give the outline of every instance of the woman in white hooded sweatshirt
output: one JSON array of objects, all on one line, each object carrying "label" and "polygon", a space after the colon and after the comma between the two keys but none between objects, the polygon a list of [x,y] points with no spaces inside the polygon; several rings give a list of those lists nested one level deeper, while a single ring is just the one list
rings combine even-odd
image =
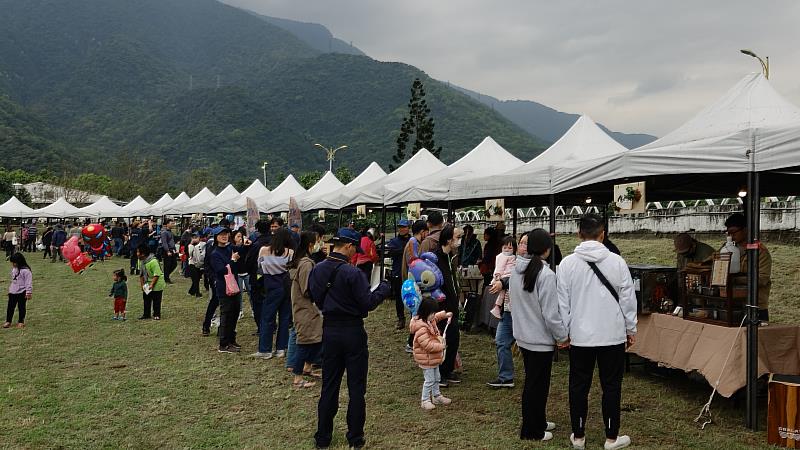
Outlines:
[{"label": "woman in white hooded sweatshirt", "polygon": [[559,347],[566,346],[568,335],[560,316],[556,284],[556,274],[544,263],[550,252],[552,241],[548,232],[540,228],[523,235],[519,240],[517,262],[509,281],[509,292],[513,302],[513,315],[515,323],[513,334],[523,355],[525,371],[525,380],[522,398],[522,422],[520,438],[524,440],[549,440],[553,437],[551,430],[555,429],[555,424],[546,420],[546,406],[549,392],[553,355],[557,342]]},{"label": "woman in white hooded sweatshirt", "polygon": [[602,410],[606,437],[605,450],[619,449],[630,445],[630,437],[619,436],[621,391],[624,366],[626,345],[633,345],[637,328],[637,304],[631,276],[626,263],[621,257],[611,252],[602,244],[605,232],[603,221],[598,215],[588,214],[579,219],[579,236],[582,241],[576,248],[574,253],[564,258],[557,271],[557,284],[560,313],[570,337],[570,360],[569,395],[572,432],[570,439],[574,449],[585,449],[585,428],[588,411],[588,397],[595,365],[597,363],[602,391]]}]

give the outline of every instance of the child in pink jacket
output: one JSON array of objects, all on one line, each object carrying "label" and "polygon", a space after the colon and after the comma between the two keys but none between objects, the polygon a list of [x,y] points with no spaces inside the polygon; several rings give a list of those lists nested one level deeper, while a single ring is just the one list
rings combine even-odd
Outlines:
[{"label": "child in pink jacket", "polygon": [[[512,236],[506,236],[503,240],[502,252],[496,256],[495,269],[493,275],[494,281],[510,278],[512,272],[516,263],[516,242]],[[508,293],[505,289],[499,292],[494,306],[489,312],[496,318],[501,319],[504,310],[509,300]]]},{"label": "child in pink jacket", "polygon": [[445,344],[437,326],[437,322],[452,317],[452,313],[443,311],[436,312],[439,307],[437,300],[428,297],[423,299],[417,311],[417,315],[413,317],[409,325],[410,331],[413,335],[413,352],[414,360],[423,371],[424,379],[421,402],[421,409],[428,411],[435,409],[435,405],[449,405],[451,400],[443,396],[440,391],[439,384],[440,380],[439,367],[444,358]]}]

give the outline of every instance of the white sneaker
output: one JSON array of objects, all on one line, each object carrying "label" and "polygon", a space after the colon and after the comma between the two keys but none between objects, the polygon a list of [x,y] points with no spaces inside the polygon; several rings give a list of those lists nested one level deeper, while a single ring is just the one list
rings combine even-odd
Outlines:
[{"label": "white sneaker", "polygon": [[284,357],[286,353],[285,350],[277,350],[275,353],[275,357],[279,358]]},{"label": "white sneaker", "polygon": [[447,398],[442,395],[437,395],[439,396],[433,397],[432,402],[435,405],[443,405],[445,406],[451,404],[451,399]]},{"label": "white sneaker", "polygon": [[405,352],[408,353],[413,353],[413,349],[410,345],[406,344],[405,347]]},{"label": "white sneaker", "polygon": [[553,422],[547,422],[546,431],[551,431],[555,430],[556,426],[557,425]]},{"label": "white sneaker", "polygon": [[585,437],[583,438],[577,439],[574,437],[574,433],[570,435],[570,442],[572,443],[573,449],[578,450],[584,450],[585,448]]},{"label": "white sneaker", "polygon": [[616,437],[618,438],[615,441],[611,442],[606,441],[604,445],[605,450],[612,450],[619,449],[627,447],[631,444],[631,440],[629,436],[625,435]]},{"label": "white sneaker", "polygon": [[426,400],[421,402],[421,408],[426,411],[430,411],[436,408],[436,407],[430,400]]},{"label": "white sneaker", "polygon": [[263,353],[261,352],[257,352],[253,354],[250,355],[253,357],[264,359],[270,359],[274,356],[272,352],[267,352]]},{"label": "white sneaker", "polygon": [[540,440],[543,441],[548,441],[553,439],[553,435],[551,432],[547,431],[544,432],[544,437]]}]

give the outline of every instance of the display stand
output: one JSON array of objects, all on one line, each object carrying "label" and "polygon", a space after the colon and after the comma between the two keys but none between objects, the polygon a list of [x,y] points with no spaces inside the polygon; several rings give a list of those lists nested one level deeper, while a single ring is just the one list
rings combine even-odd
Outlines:
[{"label": "display stand", "polygon": [[712,286],[712,268],[688,268],[680,271],[681,304],[683,308],[683,317],[688,320],[730,327],[739,326],[745,314],[745,307],[747,300],[747,284],[746,274],[729,274],[723,286]]}]

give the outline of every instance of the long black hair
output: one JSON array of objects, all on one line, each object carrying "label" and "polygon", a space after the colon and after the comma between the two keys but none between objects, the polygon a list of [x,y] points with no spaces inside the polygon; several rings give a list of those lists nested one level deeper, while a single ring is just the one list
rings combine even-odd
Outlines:
[{"label": "long black hair", "polygon": [[17,252],[12,255],[9,260],[12,263],[16,264],[18,270],[23,270],[21,269],[26,268],[32,272],[32,271],[25,258],[22,253]]},{"label": "long black hair", "polygon": [[313,231],[305,231],[300,234],[300,242],[296,250],[292,259],[288,265],[288,268],[297,268],[300,260],[305,257],[310,257],[310,253],[308,247],[316,242],[318,234]]},{"label": "long black hair", "polygon": [[271,241],[269,246],[271,251],[273,255],[280,256],[284,255],[284,254],[288,248],[291,248],[291,235],[288,229],[284,227],[281,227],[276,230],[272,236]]},{"label": "long black hair", "polygon": [[537,228],[527,233],[528,239],[527,245],[528,251],[528,255],[520,255],[525,256],[530,255],[531,260],[524,273],[523,287],[525,291],[530,292],[534,290],[538,276],[544,265],[543,261],[541,257],[551,248],[552,240],[549,233],[545,230],[541,228]]}]

